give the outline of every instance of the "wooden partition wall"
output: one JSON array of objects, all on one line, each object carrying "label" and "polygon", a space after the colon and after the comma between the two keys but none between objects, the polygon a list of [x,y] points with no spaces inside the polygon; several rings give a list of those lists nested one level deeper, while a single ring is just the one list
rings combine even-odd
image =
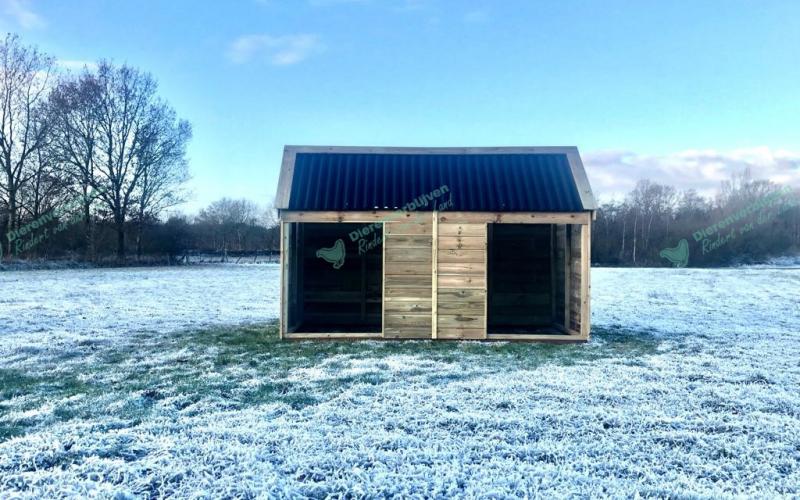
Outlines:
[{"label": "wooden partition wall", "polygon": [[403,338],[430,339],[432,335],[432,312],[433,302],[432,275],[433,219],[431,213],[420,213],[403,220],[390,219],[384,223],[385,240],[384,245],[384,321],[383,338]]},{"label": "wooden partition wall", "polygon": [[[590,326],[590,212],[563,213],[414,212],[402,214],[392,211],[368,212],[282,212],[281,291],[281,334],[283,338],[350,338],[469,339],[547,341],[583,341],[588,339]],[[384,242],[381,249],[383,256],[383,322],[381,334],[315,333],[287,333],[285,322],[290,301],[287,296],[287,282],[293,279],[290,262],[287,224],[293,222],[335,222],[383,223]],[[563,321],[556,317],[554,324],[561,325],[564,334],[529,333],[494,334],[487,331],[487,240],[488,224],[552,224],[552,245],[553,262],[562,262],[552,272],[564,274],[560,287],[553,286],[553,306],[564,313]]]},{"label": "wooden partition wall", "polygon": [[435,337],[442,339],[486,339],[487,251],[486,224],[438,221],[435,229],[438,241],[435,256],[434,278],[436,283],[436,298],[434,311]]}]

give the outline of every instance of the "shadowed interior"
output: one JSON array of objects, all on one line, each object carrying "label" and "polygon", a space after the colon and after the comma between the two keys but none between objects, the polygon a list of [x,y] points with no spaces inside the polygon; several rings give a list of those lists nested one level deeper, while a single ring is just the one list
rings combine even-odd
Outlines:
[{"label": "shadowed interior", "polygon": [[558,230],[556,225],[542,224],[490,224],[488,228],[488,333],[547,333],[564,334],[564,277],[563,232]]},{"label": "shadowed interior", "polygon": [[[288,280],[289,290],[288,324],[290,332],[307,333],[338,333],[381,332],[382,326],[382,227],[355,223],[294,223],[288,225],[290,252],[289,273],[292,278]],[[354,241],[350,236],[354,231],[363,234]]]}]

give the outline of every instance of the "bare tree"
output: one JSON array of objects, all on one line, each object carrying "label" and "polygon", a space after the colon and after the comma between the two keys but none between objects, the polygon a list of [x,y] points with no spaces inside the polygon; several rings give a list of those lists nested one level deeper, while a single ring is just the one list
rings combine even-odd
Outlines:
[{"label": "bare tree", "polygon": [[147,218],[156,219],[165,210],[183,202],[186,198],[182,187],[189,178],[188,168],[185,156],[187,144],[191,136],[191,125],[186,121],[177,119],[174,111],[163,103],[158,103],[150,109],[146,127],[142,134],[140,156],[139,160],[142,172],[135,190],[136,244],[137,259],[141,258],[143,226]]},{"label": "bare tree", "polygon": [[[117,258],[121,263],[125,258],[126,249],[125,226],[132,211],[137,206],[154,208],[158,202],[159,194],[174,188],[175,182],[158,183],[151,180],[165,177],[155,171],[170,167],[180,169],[184,167],[185,144],[190,136],[190,129],[185,122],[175,123],[174,113],[156,95],[157,86],[155,80],[148,74],[125,65],[118,67],[102,60],[97,69],[98,93],[98,144],[99,154],[95,164],[96,169],[94,183],[102,200],[110,211],[117,236]],[[147,196],[142,191],[143,176],[150,176]],[[180,180],[181,176],[170,175],[166,178]]]},{"label": "bare tree", "polygon": [[[30,166],[37,161],[36,153],[44,144],[48,132],[47,115],[43,110],[52,81],[54,59],[41,53],[35,48],[22,45],[16,35],[8,34],[0,43],[0,169],[3,175],[0,190],[6,210],[5,225],[6,231],[12,231],[18,227],[20,222],[20,208],[22,191],[34,176],[34,169]],[[9,241],[8,255],[11,251]]]},{"label": "bare tree", "polygon": [[96,76],[85,70],[79,77],[69,77],[61,81],[52,92],[50,100],[50,109],[52,117],[54,156],[68,179],[71,190],[82,199],[83,235],[85,242],[85,258],[90,261],[94,260],[95,253],[92,205],[97,194],[91,193],[96,185],[96,162],[100,153],[98,149],[99,117],[98,111],[99,107],[100,88]]},{"label": "bare tree", "polygon": [[200,212],[197,218],[197,223],[207,228],[213,239],[212,244],[214,250],[226,253],[232,250],[241,250],[245,247],[243,240],[248,228],[256,226],[258,222],[260,209],[254,202],[244,199],[236,199],[223,198],[211,204]]}]

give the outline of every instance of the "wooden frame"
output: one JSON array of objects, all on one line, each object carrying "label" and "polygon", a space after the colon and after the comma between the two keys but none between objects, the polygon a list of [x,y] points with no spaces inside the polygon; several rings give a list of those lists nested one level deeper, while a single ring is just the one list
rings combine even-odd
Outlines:
[{"label": "wooden frame", "polygon": [[[386,239],[388,234],[386,222],[432,223],[431,274],[431,311],[432,319],[431,340],[458,340],[440,338],[438,334],[439,317],[439,241],[445,238],[452,238],[451,233],[442,234],[440,223],[483,225],[483,249],[484,253],[482,289],[485,295],[483,307],[483,337],[469,340],[508,341],[538,341],[559,343],[588,341],[590,334],[591,310],[591,284],[590,273],[592,212],[560,213],[409,212],[400,217],[396,211],[348,212],[301,212],[281,211],[280,216],[280,239],[281,243],[280,272],[281,297],[279,327],[281,339],[293,340],[348,339],[385,339],[386,321],[387,255]],[[288,288],[291,277],[288,268],[291,262],[288,239],[290,235],[288,223],[311,223],[371,223],[380,222],[383,230],[382,258],[381,331],[364,333],[288,332]],[[488,258],[487,237],[488,225],[494,223],[557,224],[567,224],[565,248],[565,333],[561,335],[537,333],[523,334],[493,334],[488,332]],[[572,233],[569,226],[580,226],[580,270],[580,332],[570,329],[571,280],[570,252]]]},{"label": "wooden frame", "polygon": [[437,215],[437,211],[433,211],[432,218],[432,290],[432,332],[431,339],[438,339],[438,256],[439,224]]},{"label": "wooden frame", "polygon": [[557,213],[541,212],[404,212],[397,210],[352,211],[296,211],[280,210],[280,219],[285,222],[349,222],[362,223],[403,221],[414,222],[420,222],[429,219],[432,213],[437,214],[437,223],[456,223],[479,224],[489,223],[540,224],[589,224],[592,216],[590,212],[563,212]]},{"label": "wooden frame", "polygon": [[476,212],[441,212],[439,216],[439,221],[449,223],[471,223],[475,224],[486,223],[503,224],[501,223],[518,224],[588,224],[591,218],[590,212]]},{"label": "wooden frame", "polygon": [[[279,338],[290,340],[333,339],[382,339],[385,328],[385,305],[386,301],[385,292],[385,245],[382,244],[382,259],[381,316],[381,332],[355,332],[351,333],[329,332],[288,332],[288,298],[289,274],[287,268],[289,261],[289,252],[287,224],[301,221],[286,221],[283,217],[279,217],[281,247],[280,258],[280,289]],[[301,222],[326,223],[336,223],[329,220],[306,220]],[[371,220],[349,220],[346,222],[361,223],[371,223],[376,222]],[[385,224],[382,224],[382,234],[385,239]]]},{"label": "wooden frame", "polygon": [[[590,303],[591,295],[590,263],[591,255],[591,225],[597,206],[578,149],[574,147],[459,147],[453,148],[304,146],[285,146],[275,203],[279,213],[281,256],[280,261],[281,299],[279,324],[281,339],[329,339],[384,338],[387,331],[387,311],[402,311],[406,309],[387,308],[387,269],[403,274],[396,288],[413,287],[409,278],[420,278],[425,266],[413,258],[401,260],[405,265],[396,267],[394,259],[404,253],[403,245],[393,251],[387,248],[386,241],[391,231],[387,226],[388,222],[432,223],[431,266],[431,339],[446,340],[439,336],[439,314],[443,309],[450,312],[444,315],[452,324],[454,307],[459,305],[446,296],[445,302],[439,301],[440,277],[444,275],[442,290],[455,290],[460,286],[484,290],[483,337],[487,340],[546,341],[550,342],[581,341],[589,339],[591,315]],[[564,213],[542,212],[405,212],[398,210],[336,211],[289,211],[291,190],[298,153],[397,154],[425,155],[446,154],[468,155],[479,154],[558,154],[566,156],[583,211]],[[290,233],[288,223],[324,222],[381,223],[383,228],[382,262],[381,333],[290,333],[288,291],[290,287],[292,258],[288,255]],[[512,337],[500,334],[488,334],[488,251],[486,239],[488,224],[563,224],[568,228],[564,260],[565,335],[558,336],[533,333],[529,335],[516,334]],[[453,238],[453,234],[439,229],[458,224],[483,225],[483,264],[480,259],[480,249],[474,238]],[[571,256],[572,227],[581,226],[580,242],[576,241],[575,254],[580,250],[581,258],[579,266]],[[413,243],[404,247],[418,257],[420,249]],[[441,243],[444,249],[458,248],[445,256],[438,251]],[[477,316],[474,307],[478,301],[469,299],[471,315]],[[479,328],[467,326],[461,329],[475,335]],[[571,321],[580,322],[580,331],[571,330]],[[419,236],[405,234],[406,241],[414,242]],[[573,274],[580,274],[580,280],[573,285]],[[579,318],[570,315],[571,311],[577,311],[580,307]],[[479,265],[483,265],[482,278],[477,274]],[[400,300],[409,300],[399,293]],[[416,322],[420,318],[408,318]],[[402,328],[395,324],[394,329]]]}]

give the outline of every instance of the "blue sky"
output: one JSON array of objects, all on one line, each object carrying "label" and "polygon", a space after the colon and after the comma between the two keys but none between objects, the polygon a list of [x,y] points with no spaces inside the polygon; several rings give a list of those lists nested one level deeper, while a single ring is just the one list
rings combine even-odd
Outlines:
[{"label": "blue sky", "polygon": [[800,1],[507,1],[379,0],[106,1],[0,0],[0,26],[57,57],[66,69],[104,57],[138,66],[156,75],[161,93],[195,129],[190,151],[193,199],[183,209],[190,212],[222,196],[247,197],[265,204],[274,196],[283,144],[450,146],[511,145],[577,145],[583,153],[589,176],[601,196],[622,193],[642,177],[709,192],[733,171],[750,166],[755,176],[800,185]]}]

